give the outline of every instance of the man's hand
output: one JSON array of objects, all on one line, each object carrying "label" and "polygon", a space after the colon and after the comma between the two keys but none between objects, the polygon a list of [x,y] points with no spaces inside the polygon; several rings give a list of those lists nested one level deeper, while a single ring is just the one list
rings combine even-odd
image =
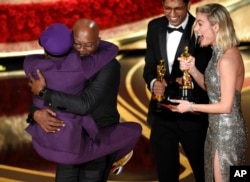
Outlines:
[{"label": "man's hand", "polygon": [[176,80],[176,82],[180,85],[184,84],[183,83],[182,77],[177,77]]},{"label": "man's hand", "polygon": [[65,126],[64,122],[56,118],[56,113],[49,109],[41,109],[36,111],[35,111],[33,115],[33,118],[36,122],[44,131],[49,133],[52,132],[60,131],[61,127],[63,127]]},{"label": "man's hand", "polygon": [[153,86],[152,90],[154,94],[160,96],[164,95],[165,89],[165,88],[167,85],[166,81],[164,80],[161,82],[156,80],[153,85]]},{"label": "man's hand", "polygon": [[31,88],[31,90],[34,95],[38,95],[41,90],[45,87],[46,87],[46,83],[45,79],[42,74],[38,69],[37,71],[38,79],[35,79],[30,73],[29,76],[29,82],[28,84]]}]

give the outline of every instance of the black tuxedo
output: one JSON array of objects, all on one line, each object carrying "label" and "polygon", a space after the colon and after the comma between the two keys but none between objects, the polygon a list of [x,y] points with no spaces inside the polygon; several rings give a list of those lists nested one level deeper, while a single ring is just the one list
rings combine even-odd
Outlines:
[{"label": "black tuxedo", "polygon": [[[153,153],[155,157],[159,180],[163,182],[168,181],[174,181],[178,180],[179,164],[179,156],[178,145],[180,141],[193,170],[196,180],[200,182],[204,181],[204,171],[203,152],[204,144],[208,122],[207,119],[207,114],[203,114],[197,115],[188,113],[182,114],[173,112],[167,109],[163,109],[163,111],[159,113],[154,112],[155,106],[155,101],[151,100],[148,109],[148,121],[151,126],[151,133],[150,140],[152,145]],[[196,44],[194,35],[192,33],[192,28],[195,18],[189,13],[189,19],[186,27],[184,31],[177,49],[171,73],[169,73],[167,53],[166,51],[167,41],[167,33],[168,21],[165,16],[151,20],[148,25],[147,35],[146,40],[147,46],[143,76],[149,90],[151,81],[157,77],[156,67],[160,60],[164,59],[167,69],[164,77],[168,85],[165,90],[165,98],[177,98],[179,94],[179,86],[175,81],[177,77],[181,77],[183,74],[179,67],[179,62],[177,59],[184,51],[184,47],[188,45],[190,54],[196,57],[196,67],[203,73],[211,56],[211,48],[201,48]],[[195,102],[200,103],[208,103],[208,98],[206,92],[201,89],[195,82],[194,85],[194,90]]]}]

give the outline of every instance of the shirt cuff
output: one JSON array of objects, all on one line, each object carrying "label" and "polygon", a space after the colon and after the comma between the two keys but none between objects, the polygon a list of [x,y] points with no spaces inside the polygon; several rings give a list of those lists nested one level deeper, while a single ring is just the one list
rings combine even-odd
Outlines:
[{"label": "shirt cuff", "polygon": [[150,88],[151,92],[152,92],[154,81],[155,83],[156,79],[153,79],[150,83]]}]

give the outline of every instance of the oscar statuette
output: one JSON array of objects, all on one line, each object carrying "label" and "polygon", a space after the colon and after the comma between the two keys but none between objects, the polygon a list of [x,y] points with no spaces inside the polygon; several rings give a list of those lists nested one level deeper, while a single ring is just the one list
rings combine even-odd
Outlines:
[{"label": "oscar statuette", "polygon": [[[157,70],[157,81],[158,81],[162,82],[164,78],[166,71],[166,67],[164,61],[165,60],[160,60],[160,62],[157,66],[156,68]],[[156,110],[154,111],[158,112],[161,112],[161,102],[165,99],[164,95],[157,95],[153,93],[152,97],[154,101],[155,99],[156,103]]]},{"label": "oscar statuette", "polygon": [[[192,90],[193,89],[192,86],[192,80],[190,75],[188,71],[189,70],[183,70],[182,82],[182,86],[181,84],[179,91],[179,95],[180,99],[185,100],[193,101]],[[188,46],[186,46],[185,45],[184,52],[180,55],[185,58],[186,61],[188,57],[192,55],[188,52]]]}]

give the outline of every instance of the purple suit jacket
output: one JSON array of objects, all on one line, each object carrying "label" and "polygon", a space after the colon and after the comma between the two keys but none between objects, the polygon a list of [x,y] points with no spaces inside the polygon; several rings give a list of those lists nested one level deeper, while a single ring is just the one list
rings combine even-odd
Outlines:
[{"label": "purple suit jacket", "polygon": [[[79,54],[73,49],[65,58],[48,58],[43,55],[31,55],[26,57],[24,61],[24,70],[27,76],[30,73],[36,77],[36,70],[39,69],[46,79],[47,87],[59,91],[70,94],[81,94],[84,88],[86,81],[99,71],[105,65],[112,60],[118,54],[118,48],[114,45],[107,42],[101,41],[98,49],[96,53],[86,57],[82,61]],[[93,143],[98,143],[99,141],[97,137],[98,133],[98,128],[91,115],[87,115],[83,116],[56,110],[57,117],[65,122],[65,127],[61,128],[61,132],[47,133],[37,124],[31,124],[25,129],[32,137],[32,142],[35,149],[42,157],[55,162],[72,164],[86,161],[85,157],[78,154],[85,148],[88,148],[90,144],[88,140],[90,139]],[[40,108],[44,108],[44,101],[35,95],[33,98],[34,105]]]}]

